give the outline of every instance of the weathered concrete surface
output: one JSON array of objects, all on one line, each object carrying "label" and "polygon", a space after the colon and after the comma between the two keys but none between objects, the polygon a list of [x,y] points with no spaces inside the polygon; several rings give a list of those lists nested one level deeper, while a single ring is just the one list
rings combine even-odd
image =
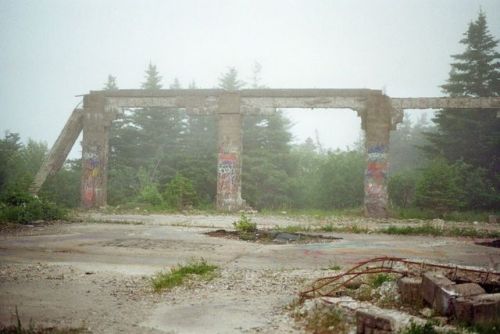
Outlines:
[{"label": "weathered concrete surface", "polygon": [[421,291],[422,278],[418,277],[401,277],[397,282],[398,288],[400,293],[401,301],[404,304],[416,306],[423,305],[423,300],[422,296]]},{"label": "weathered concrete surface", "polygon": [[218,154],[217,177],[217,209],[221,211],[237,211],[243,207],[244,203],[241,197],[241,180],[242,158],[242,116],[240,112],[240,97],[239,93],[228,93],[221,96],[219,101],[218,116]]},{"label": "weathered concrete surface", "polygon": [[60,170],[79,135],[83,128],[83,110],[79,109],[74,109],[59,136],[45,159],[36,175],[34,180],[30,188],[30,192],[33,194],[37,194],[48,176],[53,174]]},{"label": "weathered concrete surface", "polygon": [[369,217],[374,217],[383,218],[388,216],[388,199],[387,180],[389,164],[389,141],[391,126],[391,113],[390,102],[388,98],[382,96],[375,98],[371,98],[370,103],[367,104],[365,116],[365,126],[366,124],[365,137],[366,163],[364,186],[365,195],[364,199],[365,215]]},{"label": "weathered concrete surface", "polygon": [[[361,234],[333,234],[344,239],[330,243],[293,245],[266,245],[208,237],[202,233],[221,227],[229,227],[238,216],[206,216],[169,215],[139,216],[129,216],[129,224],[84,223],[29,228],[13,233],[2,233],[0,240],[0,322],[10,322],[16,304],[26,324],[31,317],[37,323],[58,323],[77,326],[84,322],[91,325],[94,333],[126,332],[135,333],[195,332],[204,324],[207,333],[242,332],[286,333],[294,332],[292,320],[282,317],[283,307],[297,295],[297,291],[315,278],[332,273],[321,269],[336,263],[346,268],[360,260],[383,255],[393,255],[466,265],[490,267],[500,260],[500,249],[475,245],[472,239],[439,238]],[[211,282],[180,289],[157,296],[146,289],[151,274],[200,256],[222,268],[221,277]],[[291,225],[295,220],[263,216],[255,218],[260,226]],[[101,219],[109,220],[114,216],[101,216]],[[116,216],[122,222],[128,216]]]},{"label": "weathered concrete surface", "polygon": [[82,151],[81,203],[83,208],[88,208],[101,207],[106,205],[107,201],[107,171],[109,148],[109,130],[111,123],[115,116],[111,111],[105,112],[105,96],[98,94],[93,94],[84,96],[83,130]]}]

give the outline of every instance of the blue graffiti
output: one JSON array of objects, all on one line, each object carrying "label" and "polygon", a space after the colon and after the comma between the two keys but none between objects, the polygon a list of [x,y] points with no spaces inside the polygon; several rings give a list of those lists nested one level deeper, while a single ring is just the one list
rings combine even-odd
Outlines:
[{"label": "blue graffiti", "polygon": [[387,146],[382,144],[378,144],[380,145],[375,145],[368,148],[368,153],[383,153],[387,152]]}]

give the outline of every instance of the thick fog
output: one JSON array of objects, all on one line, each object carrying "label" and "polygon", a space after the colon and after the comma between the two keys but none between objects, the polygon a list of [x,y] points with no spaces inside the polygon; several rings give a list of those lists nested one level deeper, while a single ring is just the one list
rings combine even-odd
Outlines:
[{"label": "thick fog", "polygon": [[[109,74],[116,76],[119,88],[139,88],[148,62],[155,64],[163,77],[163,85],[166,89],[176,77],[185,88],[193,80],[199,88],[215,88],[221,74],[229,67],[236,67],[242,80],[250,82],[255,61],[262,65],[262,84],[272,88],[362,88],[381,89],[393,97],[441,96],[440,86],[447,79],[452,55],[464,50],[459,42],[469,22],[476,18],[480,9],[485,11],[491,34],[500,36],[500,1],[496,0],[336,1],[234,1],[125,1],[77,0],[46,1],[0,0],[0,131],[8,130],[20,133],[23,139],[44,140],[51,146],[74,106],[82,99],[78,95],[102,88]],[[297,142],[317,133],[325,148],[350,147],[359,137],[359,120],[353,111],[317,111],[305,110],[289,114],[295,124],[292,130]]]}]

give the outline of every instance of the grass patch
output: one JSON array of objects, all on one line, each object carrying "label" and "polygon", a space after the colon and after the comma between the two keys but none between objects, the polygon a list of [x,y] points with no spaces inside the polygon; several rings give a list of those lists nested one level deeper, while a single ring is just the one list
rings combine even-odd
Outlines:
[{"label": "grass patch", "polygon": [[233,225],[238,232],[248,233],[252,233],[257,231],[257,224],[253,222],[252,222],[251,218],[249,218],[243,213],[242,213],[239,220],[234,222],[233,221]]},{"label": "grass patch", "polygon": [[441,213],[426,209],[423,209],[412,207],[408,208],[392,208],[390,213],[391,217],[399,219],[417,219],[428,220],[432,219],[439,218],[452,221],[464,222],[483,221],[483,222],[488,221],[488,216],[492,214],[498,215],[498,213],[492,212],[463,211],[454,211],[445,213]]},{"label": "grass patch", "polygon": [[496,334],[500,333],[500,320],[495,321],[495,322],[487,324],[465,325],[466,326],[459,325],[458,327],[465,330],[467,333],[484,334]]},{"label": "grass patch", "polygon": [[432,324],[433,323],[428,322],[422,325],[411,322],[409,326],[402,330],[397,333],[400,334],[459,334],[459,332],[454,330],[450,330],[444,331],[443,330],[437,331]]},{"label": "grass patch", "polygon": [[365,234],[369,232],[369,229],[365,227],[361,227],[356,224],[349,225],[345,226],[336,226],[332,224],[326,224],[328,225],[319,226],[317,229],[318,231],[327,232],[349,233],[360,234]]},{"label": "grass patch", "polygon": [[359,217],[364,215],[364,210],[361,206],[356,208],[334,209],[329,210],[313,209],[288,209],[284,211],[272,210],[268,209],[264,209],[259,213],[263,215],[277,216],[300,217],[308,217],[321,220],[325,219],[329,217],[337,217],[341,216],[348,217]]},{"label": "grass patch", "polygon": [[371,274],[368,278],[368,284],[373,288],[379,288],[383,283],[388,282],[394,281],[395,279],[392,275],[381,273],[380,274],[372,275]]},{"label": "grass patch", "polygon": [[397,226],[393,225],[383,229],[377,230],[378,233],[390,234],[395,235],[417,235],[444,236],[459,237],[461,236],[466,237],[489,238],[496,238],[500,237],[500,232],[496,231],[480,230],[472,228],[461,228],[457,227],[449,228],[441,228],[436,226],[429,223],[419,226]]},{"label": "grass patch", "polygon": [[203,259],[200,260],[195,260],[185,265],[179,265],[171,269],[170,272],[158,272],[150,281],[155,292],[159,292],[165,289],[169,289],[183,284],[186,280],[195,276],[207,280],[214,278],[215,270],[219,267],[209,264]]}]

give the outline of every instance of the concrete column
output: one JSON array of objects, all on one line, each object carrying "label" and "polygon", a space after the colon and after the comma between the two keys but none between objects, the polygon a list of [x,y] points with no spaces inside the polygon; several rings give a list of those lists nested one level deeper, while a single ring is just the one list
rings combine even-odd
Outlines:
[{"label": "concrete column", "polygon": [[82,149],[82,166],[81,189],[81,205],[85,208],[93,208],[105,206],[107,202],[107,173],[109,142],[109,130],[110,122],[105,111],[105,97],[97,92],[84,96],[83,132]]},{"label": "concrete column", "polygon": [[238,93],[225,93],[219,97],[218,114],[218,151],[217,186],[217,209],[223,211],[236,211],[244,207],[244,202],[241,197],[241,171],[242,165],[241,161],[242,147],[242,115],[240,112],[240,97]]},{"label": "concrete column", "polygon": [[363,114],[363,126],[365,131],[366,164],[364,186],[364,204],[365,214],[367,217],[384,218],[388,216],[388,200],[387,181],[389,150],[389,141],[391,126],[391,114],[392,108],[390,104],[390,100],[385,96],[379,96],[370,98]]}]

